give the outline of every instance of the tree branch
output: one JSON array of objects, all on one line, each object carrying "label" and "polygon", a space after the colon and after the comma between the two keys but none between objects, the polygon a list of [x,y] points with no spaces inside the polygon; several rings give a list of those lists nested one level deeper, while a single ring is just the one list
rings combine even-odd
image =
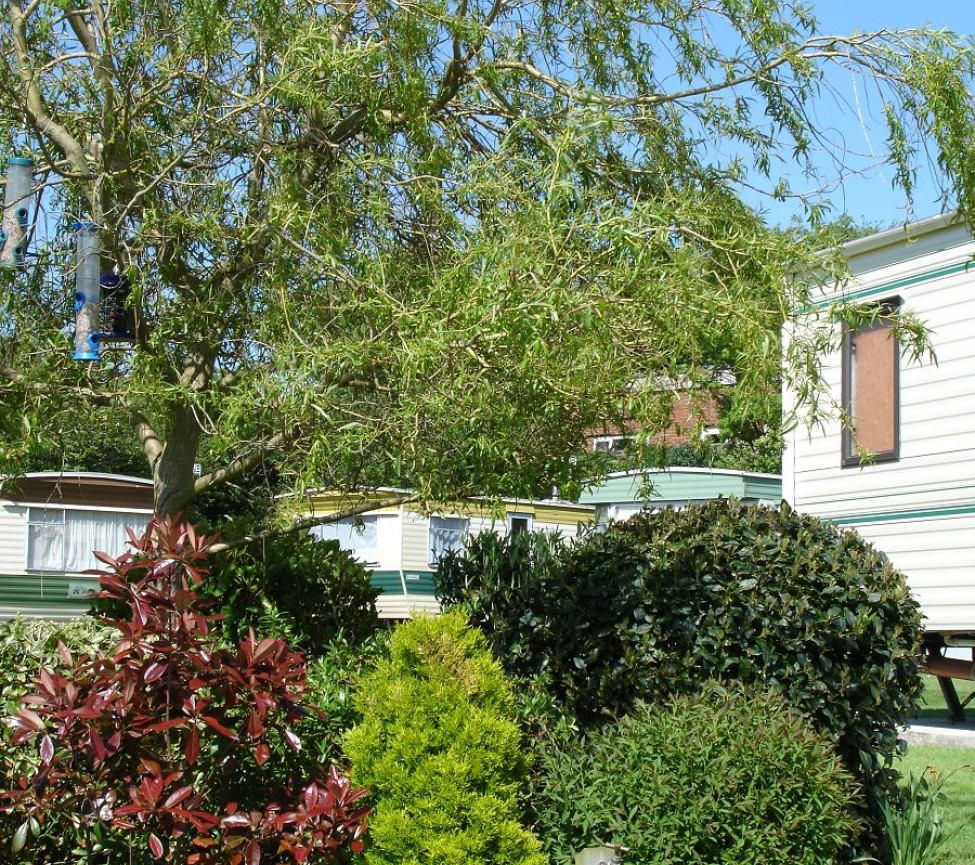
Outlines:
[{"label": "tree branch", "polygon": [[29,47],[26,32],[26,17],[35,8],[36,3],[24,9],[18,0],[10,0],[10,16],[15,55],[19,74],[26,99],[26,107],[32,121],[43,134],[51,138],[67,157],[74,170],[84,177],[90,177],[91,173],[84,150],[79,142],[65,127],[58,123],[48,114],[31,67]]},{"label": "tree branch", "polygon": [[345,519],[389,507],[396,507],[418,501],[418,497],[410,495],[403,495],[384,499],[366,501],[360,504],[326,516],[318,515],[309,515],[298,519],[285,528],[269,529],[239,537],[229,541],[213,545],[210,549],[211,553],[217,553],[263,540],[267,538],[288,534],[317,525],[333,523]]},{"label": "tree branch", "polygon": [[282,445],[287,441],[288,437],[285,433],[278,433],[248,453],[236,458],[226,465],[218,469],[201,476],[194,482],[194,495],[197,495],[214,485],[226,482],[245,473],[259,464],[268,452]]}]

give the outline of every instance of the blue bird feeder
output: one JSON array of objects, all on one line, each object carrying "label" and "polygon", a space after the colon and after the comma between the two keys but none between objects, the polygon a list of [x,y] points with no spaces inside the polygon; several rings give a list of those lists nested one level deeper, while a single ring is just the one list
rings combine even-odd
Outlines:
[{"label": "blue bird feeder", "polygon": [[7,162],[4,206],[0,228],[0,267],[23,269],[26,263],[26,247],[30,215],[29,210],[33,184],[33,163],[29,158],[11,157]]}]

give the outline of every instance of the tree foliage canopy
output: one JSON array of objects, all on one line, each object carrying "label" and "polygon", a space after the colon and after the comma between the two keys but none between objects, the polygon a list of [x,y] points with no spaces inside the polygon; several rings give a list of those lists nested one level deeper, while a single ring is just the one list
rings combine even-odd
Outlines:
[{"label": "tree foliage canopy", "polygon": [[[716,369],[736,372],[737,413],[767,418],[779,366],[778,327],[795,297],[794,275],[810,265],[808,235],[771,229],[742,199],[742,188],[765,182],[778,196],[790,194],[777,180],[780,160],[808,162],[820,141],[810,110],[831,64],[861,75],[881,92],[899,178],[909,193],[915,158],[933,149],[964,213],[972,212],[970,81],[974,54],[950,34],[922,32],[819,36],[808,6],[783,0],[722,0],[577,3],[572,0],[419,0],[410,3],[282,0],[179,0],[166,4],[97,0],[86,3],[7,0],[0,65],[0,135],[8,149],[35,159],[42,209],[25,273],[4,273],[0,326],[2,468],[15,469],[30,441],[79,417],[79,405],[101,405],[126,418],[141,441],[156,484],[158,511],[176,511],[207,488],[272,460],[285,488],[410,484],[430,501],[468,493],[537,494],[587,473],[586,461],[569,461],[587,429],[627,416],[660,426],[675,388],[713,383]],[[76,219],[101,225],[102,271],[116,267],[133,281],[130,303],[141,319],[134,346],[107,349],[100,363],[71,361],[72,273],[69,226]],[[801,376],[810,368],[796,343],[788,367]]]}]

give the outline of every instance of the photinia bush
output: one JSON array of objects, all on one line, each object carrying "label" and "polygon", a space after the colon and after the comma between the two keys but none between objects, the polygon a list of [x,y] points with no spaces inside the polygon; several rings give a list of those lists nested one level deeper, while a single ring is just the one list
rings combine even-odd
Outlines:
[{"label": "photinia bush", "polygon": [[3,808],[23,818],[12,839],[14,853],[25,847],[30,835],[73,832],[86,860],[124,853],[132,862],[154,858],[195,865],[220,862],[230,865],[336,860],[344,851],[359,851],[369,809],[357,804],[367,791],[355,788],[335,766],[326,771],[301,759],[300,720],[313,710],[303,705],[306,663],[281,640],[248,633],[236,649],[220,648],[195,591],[204,575],[208,541],[188,525],[161,518],[152,522],[142,538],[131,537],[132,550],[117,559],[98,554],[109,569],[100,573],[101,599],[127,611],[127,616],[110,622],[120,634],[112,651],[76,657],[61,643],[59,669],[43,669],[12,725],[10,745],[37,747],[36,771],[4,794]]}]

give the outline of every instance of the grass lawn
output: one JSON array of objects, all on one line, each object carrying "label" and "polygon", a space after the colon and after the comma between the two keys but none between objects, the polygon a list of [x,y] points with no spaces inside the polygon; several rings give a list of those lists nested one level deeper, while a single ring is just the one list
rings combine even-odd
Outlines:
[{"label": "grass lawn", "polygon": [[911,772],[916,776],[927,769],[930,775],[943,781],[942,791],[945,795],[944,807],[946,832],[952,835],[942,848],[940,856],[936,861],[941,865],[975,865],[975,748],[966,748],[913,744],[899,761],[898,767],[906,777]]},{"label": "grass lawn", "polygon": [[[927,769],[930,776],[943,779],[945,822],[947,834],[956,833],[945,843],[938,861],[939,865],[975,865],[975,749],[943,746],[914,744],[910,746],[907,753],[899,762],[898,767],[905,776],[912,772],[916,776]],[[936,677],[925,675],[921,706],[916,719],[923,723],[925,719],[947,719],[947,708]],[[964,701],[975,688],[975,683],[956,680],[955,685],[960,699]],[[975,726],[975,698],[966,708],[966,726]]]}]

